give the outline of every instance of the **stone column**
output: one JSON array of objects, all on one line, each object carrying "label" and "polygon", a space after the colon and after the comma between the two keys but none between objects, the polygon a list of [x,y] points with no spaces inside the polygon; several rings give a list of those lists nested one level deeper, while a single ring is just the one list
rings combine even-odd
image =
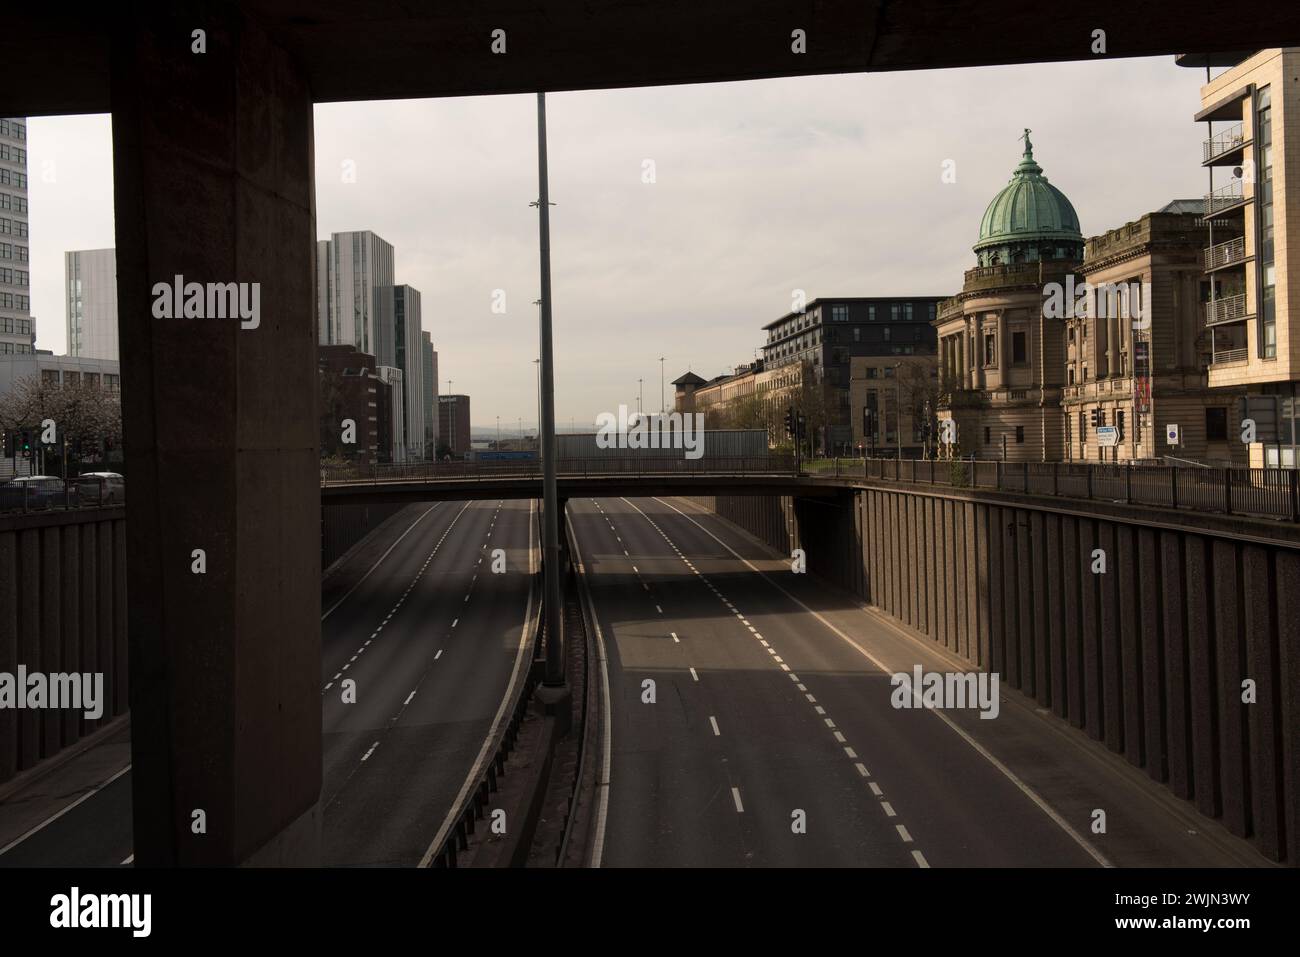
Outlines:
[{"label": "stone column", "polygon": [[[128,579],[134,852],[137,865],[313,864],[319,860],[318,803],[321,783],[319,490],[314,275],[313,102],[306,78],[288,53],[233,5],[181,3],[167,11],[120,9],[110,54],[118,294],[126,454],[131,464]],[[246,329],[238,318],[156,318],[153,285],[183,282],[228,283],[259,284],[258,325]],[[206,573],[193,572],[195,549],[203,549]],[[207,52],[193,52],[194,30],[202,30]]]},{"label": "stone column", "polygon": [[975,366],[975,387],[981,390],[985,389],[985,355],[983,313],[978,313],[974,318],[977,350]]}]

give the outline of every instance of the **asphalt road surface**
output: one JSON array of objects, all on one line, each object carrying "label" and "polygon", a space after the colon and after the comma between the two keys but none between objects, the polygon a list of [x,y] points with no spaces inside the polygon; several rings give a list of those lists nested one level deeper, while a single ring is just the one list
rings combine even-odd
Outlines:
[{"label": "asphalt road surface", "polygon": [[[321,694],[323,729],[323,862],[330,865],[414,866],[418,864],[454,806],[476,763],[520,657],[537,554],[532,501],[443,502],[430,506],[350,593],[323,611]],[[117,866],[132,863],[130,769],[73,801],[0,854],[0,867],[49,866]]]},{"label": "asphalt road surface", "polygon": [[[1107,843],[1129,855],[1125,863],[1226,863],[1187,837],[1189,829],[1162,805],[1158,787],[1128,780],[1124,768],[1096,770],[1030,710],[1003,704],[999,719],[892,706],[890,674],[921,663],[934,667],[928,651],[806,575],[797,575],[727,523],[672,499],[579,500],[568,503],[607,656],[612,719],[606,814],[592,858],[603,866],[1101,866],[1113,863]],[[1115,825],[1104,840],[1090,830],[1092,807],[1111,808]],[[1070,799],[1055,805],[1039,792],[1055,786]],[[1027,765],[1037,789],[1017,771]],[[762,560],[767,575],[750,566]]]}]

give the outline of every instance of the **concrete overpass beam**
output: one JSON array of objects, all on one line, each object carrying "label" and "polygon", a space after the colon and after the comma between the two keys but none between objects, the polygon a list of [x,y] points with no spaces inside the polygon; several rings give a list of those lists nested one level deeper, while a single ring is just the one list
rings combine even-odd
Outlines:
[{"label": "concrete overpass beam", "polygon": [[[182,2],[166,9],[117,11],[110,66],[125,445],[131,464],[129,607],[135,858],[140,865],[312,864],[318,861],[320,758],[319,495],[314,285],[313,99],[304,74],[284,50],[233,4]],[[165,316],[154,284],[173,282],[204,284],[200,303],[183,290],[182,317]],[[244,313],[220,319],[208,283],[235,283]],[[205,551],[206,573],[193,572],[194,549]]]}]

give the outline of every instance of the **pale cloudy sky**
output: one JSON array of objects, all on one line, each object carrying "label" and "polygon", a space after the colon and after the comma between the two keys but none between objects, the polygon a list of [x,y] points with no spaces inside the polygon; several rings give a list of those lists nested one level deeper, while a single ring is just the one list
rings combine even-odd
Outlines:
[{"label": "pale cloudy sky", "polygon": [[[1031,127],[1037,162],[1075,204],[1085,236],[1118,226],[1175,199],[1202,195],[1206,178],[1198,163],[1204,126],[1192,122],[1204,74],[1160,58],[908,73],[852,75],[550,95],[548,110],[558,424],[585,424],[624,401],[635,409],[638,377],[645,379],[645,408],[657,408],[662,354],[668,382],[689,368],[708,378],[752,357],[762,341],[761,326],[789,310],[794,288],[815,296],[950,295],[959,290],[984,208],[1019,162],[1021,128]],[[536,122],[534,96],[504,96],[318,106],[316,113],[318,235],[369,227],[396,247],[396,279],[421,289],[424,324],[439,351],[441,388],[470,394],[475,426],[535,422],[538,282]],[[29,124],[33,299],[39,348],[65,351],[63,251],[113,246],[109,117],[33,118]],[[506,290],[506,314],[491,312],[494,289]],[[956,184],[940,181],[947,159],[956,162]],[[654,161],[655,183],[643,183],[644,160]],[[347,160],[356,163],[356,183],[342,182]]]}]

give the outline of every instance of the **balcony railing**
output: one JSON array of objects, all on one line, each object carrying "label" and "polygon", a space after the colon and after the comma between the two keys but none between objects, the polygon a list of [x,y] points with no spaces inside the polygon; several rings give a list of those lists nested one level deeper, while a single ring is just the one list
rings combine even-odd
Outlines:
[{"label": "balcony railing", "polygon": [[1237,206],[1245,201],[1242,180],[1237,180],[1204,195],[1204,218],[1210,218],[1227,209]]},{"label": "balcony railing", "polygon": [[1248,317],[1246,306],[1246,297],[1244,293],[1222,298],[1205,303],[1205,325],[1209,327],[1226,323],[1242,321]]},{"label": "balcony railing", "polygon": [[1207,163],[1216,158],[1240,147],[1246,142],[1242,124],[1238,124],[1215,135],[1203,142],[1203,163]]},{"label": "balcony railing", "polygon": [[1205,269],[1208,271],[1243,262],[1246,256],[1244,237],[1238,237],[1229,241],[1212,246],[1204,250],[1204,257]]},{"label": "balcony railing", "polygon": [[1220,365],[1248,361],[1248,348],[1235,349],[1219,351],[1212,354],[1211,359],[1211,365]]}]

